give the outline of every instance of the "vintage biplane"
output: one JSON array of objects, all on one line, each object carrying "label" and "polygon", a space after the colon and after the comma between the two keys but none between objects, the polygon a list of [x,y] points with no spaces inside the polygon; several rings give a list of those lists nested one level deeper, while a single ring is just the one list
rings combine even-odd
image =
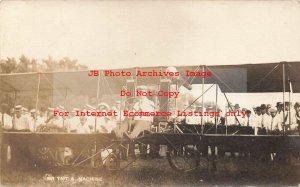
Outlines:
[{"label": "vintage biplane", "polygon": [[[177,171],[184,172],[192,171],[200,167],[201,159],[207,159],[209,163],[205,166],[210,175],[216,171],[216,147],[221,149],[225,152],[242,152],[254,155],[263,155],[275,153],[285,159],[290,155],[300,156],[300,135],[291,135],[287,132],[277,135],[254,135],[252,127],[217,125],[217,118],[214,125],[195,124],[189,125],[171,120],[166,117],[158,117],[153,124],[153,132],[144,132],[138,137],[132,140],[124,139],[117,139],[111,134],[101,134],[97,133],[87,134],[75,134],[63,132],[11,132],[1,131],[2,144],[7,144],[12,147],[27,146],[36,153],[31,159],[36,159],[35,165],[42,165],[46,163],[55,166],[79,166],[84,163],[88,163],[95,167],[104,165],[111,169],[122,169],[127,167],[133,160],[124,159],[130,147],[135,150],[135,146],[127,146],[137,144],[153,151],[159,151],[156,147],[163,146],[167,147],[167,157],[171,167]],[[197,72],[212,72],[212,77],[183,77],[175,80],[169,77],[134,77],[136,70],[151,71],[165,71],[168,67],[150,67],[119,69],[131,72],[132,76],[105,76],[101,69],[99,76],[88,76],[89,71],[6,74],[0,76],[0,92],[14,94],[16,99],[23,93],[28,93],[35,96],[35,103],[34,108],[38,109],[40,105],[39,98],[46,95],[52,99],[59,95],[67,102],[68,95],[85,94],[96,99],[95,104],[119,97],[124,106],[129,105],[134,101],[134,95],[130,97],[120,97],[120,90],[125,89],[134,91],[137,85],[147,85],[164,90],[177,89],[182,86],[198,84],[202,85],[197,101],[204,102],[204,96],[210,87],[205,90],[203,85],[208,84],[217,86],[216,95],[223,94],[229,103],[226,93],[249,93],[282,92],[282,101],[289,101],[285,93],[300,93],[300,62],[282,62],[278,63],[211,66],[202,65],[196,66],[187,66],[175,67],[183,75],[186,70]],[[176,100],[172,101],[164,97],[154,97],[152,98],[158,105],[158,111],[167,111],[177,107]],[[74,150],[78,150],[74,157],[67,163],[59,161],[57,151],[59,147],[68,147]],[[104,159],[99,156],[106,149],[108,154]],[[283,115],[288,112],[284,110]]]}]

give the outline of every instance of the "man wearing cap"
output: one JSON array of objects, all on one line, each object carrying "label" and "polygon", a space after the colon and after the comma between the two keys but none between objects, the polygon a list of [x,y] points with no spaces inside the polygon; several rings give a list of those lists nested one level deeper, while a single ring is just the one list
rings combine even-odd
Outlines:
[{"label": "man wearing cap", "polygon": [[267,128],[270,127],[271,117],[267,115],[267,106],[265,104],[261,104],[260,108],[261,112],[260,118],[256,128],[257,128],[257,134],[266,134],[267,132]]},{"label": "man wearing cap", "polygon": [[[12,166],[15,167],[19,167],[23,162],[24,164],[24,159],[25,157],[25,162],[30,161],[30,154],[29,149],[27,146],[23,145],[18,145],[14,144],[16,145],[11,146],[11,154]],[[13,129],[14,131],[23,132],[29,132],[29,122],[28,118],[23,115],[22,112],[22,107],[21,105],[17,105],[15,108],[15,115],[13,119]]]},{"label": "man wearing cap", "polygon": [[76,116],[76,111],[78,111],[81,109],[77,108],[73,108],[71,112],[70,118],[68,119],[66,123],[67,125],[67,131],[70,133],[76,133],[77,127],[77,126],[80,122],[79,116]]},{"label": "man wearing cap", "polygon": [[27,117],[22,114],[22,107],[21,105],[17,105],[15,108],[15,117],[13,119],[13,129],[16,131],[20,131],[29,132],[29,122]]},{"label": "man wearing cap", "polygon": [[270,116],[270,109],[272,108],[271,104],[267,104],[266,106],[267,106],[266,114]]},{"label": "man wearing cap", "polygon": [[244,111],[246,112],[246,114],[245,118],[242,118],[241,123],[242,126],[247,126],[249,127],[254,126],[255,121],[254,118],[251,113],[253,113],[249,110]]},{"label": "man wearing cap", "polygon": [[[150,130],[152,122],[153,122],[153,116],[134,116],[133,120],[134,120],[132,124],[133,128],[130,134],[125,133],[126,136],[131,139],[136,137],[142,132],[146,130]],[[154,112],[155,108],[154,107],[154,102],[148,99],[147,96],[143,96],[141,95],[137,97],[138,101],[133,105],[133,111],[136,112]],[[145,92],[149,90],[148,89],[146,86],[138,86],[137,89]]]},{"label": "man wearing cap", "polygon": [[242,120],[240,116],[236,116],[237,112],[240,108],[239,104],[235,104],[233,107],[231,104],[231,107],[229,109],[230,112],[232,107],[233,111],[231,112],[235,112],[235,115],[231,115],[226,117],[228,119],[226,119],[227,121],[227,125],[240,125],[240,124]]},{"label": "man wearing cap", "polygon": [[35,109],[31,109],[33,110],[30,110],[31,117],[29,119],[29,128],[31,132],[34,132],[38,130],[36,129],[39,129],[44,123],[42,119],[42,118],[39,117],[38,112],[37,113]]},{"label": "man wearing cap", "polygon": [[46,123],[45,121],[47,127],[51,129],[49,130],[61,131],[65,131],[62,117],[58,116],[59,115],[54,116],[54,108],[48,108],[49,115],[47,121],[46,119]]}]

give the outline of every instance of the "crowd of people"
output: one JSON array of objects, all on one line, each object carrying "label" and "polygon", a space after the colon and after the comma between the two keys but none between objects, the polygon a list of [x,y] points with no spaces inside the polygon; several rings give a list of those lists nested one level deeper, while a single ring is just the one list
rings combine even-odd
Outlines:
[{"label": "crowd of people", "polygon": [[[300,134],[300,105],[297,101],[294,105],[289,102],[281,103],[283,102],[277,102],[274,108],[271,104],[262,104],[259,106],[255,106],[251,109],[241,108],[238,103],[234,105],[230,104],[226,107],[227,114],[235,114],[233,115],[227,115],[219,109],[217,109],[218,113],[215,117],[207,116],[202,117],[192,116],[188,116],[184,119],[187,124],[202,124],[209,125],[217,123],[219,125],[225,125],[232,126],[230,125],[246,126],[250,126],[255,130],[255,134],[267,134],[278,133],[291,130],[298,131]],[[193,111],[197,110],[201,111],[203,107],[199,106],[191,105],[188,110]],[[211,112],[216,110],[211,106],[207,106],[205,110],[207,112]]]},{"label": "crowd of people", "polygon": [[[19,104],[12,109],[10,109],[7,104],[1,104],[0,122],[2,128],[6,131],[29,132],[58,132],[86,134],[91,133],[112,133],[118,138],[123,138],[132,139],[137,137],[141,132],[150,131],[154,121],[155,116],[135,116],[132,118],[125,118],[122,114],[123,108],[120,101],[117,101],[111,106],[103,102],[98,104],[97,108],[87,104],[82,111],[98,111],[106,113],[110,111],[114,111],[118,114],[114,116],[77,116],[76,112],[80,110],[79,108],[73,108],[69,115],[55,115],[55,111],[63,111],[67,112],[65,108],[60,105],[54,108],[45,109],[41,108],[37,111],[34,109],[29,110]],[[226,106],[225,112],[208,105],[205,109],[205,113],[217,112],[215,116],[208,115],[206,116],[171,116],[169,120],[176,122],[178,120],[188,125],[217,125],[230,126],[232,125],[253,127],[255,134],[279,134],[286,131],[293,130],[300,132],[300,104],[297,102],[294,104],[287,102],[283,103],[277,102],[275,108],[268,104],[262,104],[251,109],[241,108],[238,104]],[[131,105],[128,110],[140,112],[153,112],[157,110],[155,103],[146,96],[138,96]],[[191,105],[185,106],[187,110],[194,111],[204,111],[200,106]],[[14,152],[19,153],[18,149],[23,150],[23,154],[27,149],[16,146]],[[147,86],[138,86],[137,90],[147,91]],[[62,155],[64,155],[66,150],[72,150],[69,148],[61,148],[63,151]],[[105,154],[101,153],[101,157],[106,158],[107,154],[104,150]],[[235,114],[236,115],[225,115],[227,112]],[[151,145],[153,150],[156,149],[155,145]]]},{"label": "crowd of people", "polygon": [[[77,116],[75,112],[81,110],[78,108],[73,108],[69,116],[54,115],[54,110],[61,111],[66,111],[64,107],[60,105],[55,108],[50,107],[46,110],[43,108],[37,111],[34,109],[29,110],[26,108],[20,105],[15,106],[13,110],[9,110],[8,105],[3,103],[1,106],[0,122],[1,122],[2,129],[9,131],[28,132],[54,131],[58,132],[79,133],[110,133],[116,126],[119,119],[115,116],[103,116],[99,117],[87,116]],[[120,102],[116,101],[115,105],[111,107],[107,103],[102,103],[98,104],[98,111],[108,111],[112,110],[119,111],[120,109]],[[83,111],[96,111],[96,108],[90,105],[86,105]]]},{"label": "crowd of people", "polygon": [[[124,133],[126,137],[132,138],[137,136],[141,131],[150,130],[151,125],[153,125],[153,116],[136,116],[130,120],[126,120],[122,113],[121,101],[117,101],[111,106],[103,102],[98,104],[97,108],[87,104],[82,111],[90,111],[88,112],[98,111],[106,113],[110,111],[114,111],[118,114],[114,116],[77,116],[75,112],[81,110],[78,108],[74,108],[70,111],[70,115],[66,116],[54,115],[54,111],[66,111],[64,107],[60,105],[55,108],[50,107],[46,110],[43,108],[37,111],[34,109],[29,110],[19,105],[15,106],[14,109],[9,109],[8,105],[3,103],[1,106],[0,121],[2,129],[9,131],[34,132],[49,131],[76,133],[109,133],[114,132],[118,137],[123,137]],[[237,104],[233,105],[229,103],[225,110],[235,115],[225,115],[225,112],[218,108],[217,109],[208,105],[205,109],[200,106],[192,105],[186,106],[188,111],[200,111],[210,113],[216,111],[216,116],[180,116],[171,116],[169,120],[184,120],[186,124],[201,125],[201,124],[210,125],[214,124],[223,125],[228,125],[249,126],[255,129],[255,134],[277,133],[290,130],[298,130],[300,133],[300,105],[297,101],[294,105],[289,102],[277,102],[274,108],[269,104],[262,104],[251,109],[242,108]],[[145,96],[139,96],[134,104],[132,104],[131,110],[135,111],[152,112],[156,110],[155,103]],[[137,89],[147,90],[147,86],[141,86]],[[131,127],[129,127],[129,121]]]}]

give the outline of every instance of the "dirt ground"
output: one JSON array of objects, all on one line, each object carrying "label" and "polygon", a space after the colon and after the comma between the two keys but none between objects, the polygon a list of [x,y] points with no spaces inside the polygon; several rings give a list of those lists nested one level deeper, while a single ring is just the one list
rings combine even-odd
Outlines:
[{"label": "dirt ground", "polygon": [[224,157],[222,158],[217,158],[217,174],[213,177],[208,176],[205,168],[206,161],[202,160],[201,168],[197,171],[192,173],[179,173],[172,170],[166,158],[151,159],[143,160],[139,159],[121,172],[114,172],[103,169],[81,168],[62,168],[42,169],[36,168],[28,170],[18,171],[5,170],[2,174],[2,185],[7,186],[123,186],[210,186],[279,186],[299,186],[300,182],[300,163],[299,159],[294,159],[291,165],[284,164],[264,163],[258,161],[254,162],[243,158],[236,158]]}]

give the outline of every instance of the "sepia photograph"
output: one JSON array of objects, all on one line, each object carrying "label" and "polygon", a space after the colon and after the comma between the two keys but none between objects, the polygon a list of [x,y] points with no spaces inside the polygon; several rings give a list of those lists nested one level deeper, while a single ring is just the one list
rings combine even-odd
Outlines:
[{"label": "sepia photograph", "polygon": [[163,186],[300,186],[300,0],[295,0],[148,0],[137,1],[101,0],[43,0],[39,1],[25,0],[0,0],[0,186],[118,186],[122,187]]}]

